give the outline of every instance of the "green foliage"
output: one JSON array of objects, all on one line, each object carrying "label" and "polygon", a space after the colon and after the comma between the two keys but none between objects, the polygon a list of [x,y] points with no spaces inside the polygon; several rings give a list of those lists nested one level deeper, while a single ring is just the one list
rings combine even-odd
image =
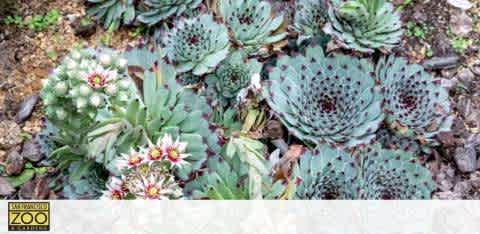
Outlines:
[{"label": "green foliage", "polygon": [[134,0],[86,0],[93,5],[88,11],[88,15],[95,17],[98,22],[103,24],[104,28],[107,29],[111,28],[114,30],[118,29],[122,24],[128,25],[132,23],[135,19],[136,13],[134,2]]},{"label": "green foliage", "polygon": [[276,15],[272,10],[272,6],[268,1],[254,0],[218,0],[218,12],[225,22],[232,34],[233,39],[235,43],[244,48],[248,54],[262,54],[266,51],[259,51],[264,47],[282,40],[288,35],[284,32],[277,32],[284,22],[284,18],[282,14]]},{"label": "green foliage", "polygon": [[25,26],[26,27],[31,30],[34,31],[38,32],[46,30],[47,28],[56,24],[57,24],[59,17],[60,19],[60,14],[57,9],[52,9],[44,15],[34,15],[30,17],[23,19],[22,18],[22,17],[17,15],[13,16],[9,16],[5,17],[3,21],[7,25],[15,24],[16,26],[21,28]]},{"label": "green foliage", "polygon": [[423,24],[417,24],[413,22],[410,21],[406,24],[407,28],[406,35],[410,37],[411,36],[413,36],[421,40],[425,40],[426,38],[427,27]]},{"label": "green foliage", "polygon": [[388,50],[394,47],[400,42],[403,31],[401,27],[400,15],[395,11],[392,4],[383,0],[350,0],[345,2],[332,4],[328,14],[330,22],[325,31],[335,37],[339,44],[344,47],[362,52],[371,53],[376,49],[381,49]]},{"label": "green foliage", "polygon": [[455,37],[451,42],[452,47],[456,53],[463,54],[468,47],[473,43],[471,39],[464,38],[460,37]]},{"label": "green foliage", "polygon": [[177,71],[181,73],[192,71],[194,75],[202,75],[213,71],[218,64],[227,57],[230,46],[227,29],[225,26],[217,23],[213,20],[213,16],[208,14],[204,14],[197,17],[183,20],[182,20],[171,30],[163,37],[163,41],[168,59],[174,63]]},{"label": "green foliage", "polygon": [[238,137],[232,137],[230,142],[225,147],[225,157],[219,156],[210,158],[207,163],[207,170],[200,177],[186,185],[184,192],[186,195],[193,199],[233,200],[270,199],[279,199],[284,192],[285,188],[281,181],[274,182],[269,174],[272,166],[263,156],[263,151],[264,145],[260,142],[248,138],[243,136]]},{"label": "green foliage", "polygon": [[318,144],[325,142],[344,145],[348,147],[369,142],[374,136],[376,130],[383,119],[383,115],[381,106],[382,96],[371,75],[374,70],[373,66],[368,61],[340,55],[329,58],[324,57],[321,47],[311,47],[306,49],[306,53],[295,57],[285,56],[279,59],[276,65],[269,74],[269,83],[264,92],[270,107],[277,115],[285,126],[298,138],[308,143]]},{"label": "green foliage", "polygon": [[161,21],[168,19],[169,17],[182,15],[185,11],[192,10],[198,7],[202,2],[202,0],[145,0],[144,2],[145,8],[144,12],[140,14],[137,19],[141,22],[146,24],[150,26],[156,24]]},{"label": "green foliage", "polygon": [[452,116],[450,116],[450,103],[448,99],[448,92],[442,87],[434,81],[432,76],[425,71],[421,66],[413,64],[408,64],[405,59],[391,56],[386,58],[381,59],[376,69],[377,79],[384,92],[385,104],[384,108],[387,114],[387,122],[395,129],[397,134],[425,139],[427,141],[433,141],[433,137],[440,132],[449,131],[452,123]]},{"label": "green foliage", "polygon": [[312,152],[305,153],[300,159],[299,165],[295,167],[295,174],[299,183],[296,192],[296,199],[385,199],[383,200],[429,199],[435,189],[435,185],[428,170],[419,164],[412,153],[398,150],[385,150],[376,145],[372,145],[351,154],[339,149],[324,145],[320,145]]},{"label": "green foliage", "polygon": [[247,59],[246,54],[242,51],[236,51],[230,55],[227,59],[222,62],[214,73],[208,76],[206,81],[208,96],[212,98],[214,102],[219,102],[222,106],[235,101],[237,96],[241,90],[249,86],[252,77],[256,74],[260,74],[263,65],[255,59]]}]

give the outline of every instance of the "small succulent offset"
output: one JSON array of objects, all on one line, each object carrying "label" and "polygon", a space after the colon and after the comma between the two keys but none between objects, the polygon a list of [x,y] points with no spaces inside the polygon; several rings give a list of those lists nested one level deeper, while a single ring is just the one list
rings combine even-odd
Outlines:
[{"label": "small succulent offset", "polygon": [[411,152],[416,155],[421,154],[419,153],[423,150],[419,142],[415,139],[409,137],[403,136],[401,136],[393,132],[387,127],[386,128],[382,128],[377,132],[377,136],[376,141],[381,144],[383,148],[397,150],[401,150],[409,152]]},{"label": "small succulent offset", "polygon": [[375,82],[371,75],[374,70],[368,60],[363,60],[341,55],[328,58],[324,57],[321,47],[315,46],[306,48],[306,53],[295,57],[285,56],[279,59],[276,66],[271,70],[267,87],[264,92],[270,107],[277,115],[285,126],[297,137],[307,143],[321,144],[323,142],[351,147],[360,144],[367,143],[375,137],[375,132],[384,118],[383,112],[381,107],[382,97],[380,90],[375,86]]},{"label": "small succulent offset", "polygon": [[135,199],[154,200],[163,200],[178,199],[182,197],[182,191],[179,185],[175,180],[174,175],[171,170],[173,165],[180,166],[182,165],[176,162],[182,161],[180,149],[185,147],[187,143],[181,142],[173,142],[170,135],[165,135],[160,146],[155,145],[137,152],[133,150],[122,158],[117,159],[116,164],[121,172],[121,177],[111,176],[107,184],[107,189],[103,194],[102,198],[114,200]]},{"label": "small succulent offset", "polygon": [[395,133],[410,137],[414,137],[429,142],[433,142],[434,136],[441,132],[449,131],[452,124],[452,117],[450,114],[451,109],[447,91],[433,80],[432,76],[424,70],[422,66],[414,64],[410,64],[404,59],[391,56],[390,57],[381,59],[377,67],[377,78],[384,92],[385,100],[385,104],[384,108],[387,114],[386,121],[395,131]]},{"label": "small succulent offset", "polygon": [[236,51],[230,55],[227,59],[222,62],[214,73],[208,76],[206,82],[208,87],[208,91],[212,94],[208,96],[214,97],[217,101],[222,102],[224,99],[227,103],[230,101],[234,101],[241,90],[249,86],[252,78],[256,74],[260,74],[263,65],[255,59],[248,59],[246,55],[243,51]]},{"label": "small succulent offset", "polygon": [[43,99],[44,112],[49,119],[53,121],[72,122],[79,121],[94,120],[100,111],[100,110],[113,105],[119,108],[125,107],[130,98],[133,96],[132,83],[126,72],[127,61],[119,56],[119,55],[108,50],[100,50],[96,51],[88,50],[74,50],[70,54],[49,76],[48,78],[43,80],[43,87],[39,96]]},{"label": "small succulent offset", "polygon": [[167,58],[174,63],[177,72],[182,73],[192,71],[193,74],[199,76],[213,71],[218,64],[227,57],[229,51],[230,45],[227,28],[223,25],[215,22],[212,15],[208,14],[204,14],[197,17],[179,21],[174,28],[167,33],[163,39],[163,43],[165,47]]},{"label": "small succulent offset", "polygon": [[168,19],[169,17],[182,15],[185,11],[194,9],[198,7],[202,2],[202,0],[146,0],[142,2],[145,6],[146,10],[137,17],[139,21],[148,25],[153,25],[161,21]]},{"label": "small succulent offset", "polygon": [[135,19],[136,12],[134,2],[135,4],[135,0],[86,0],[90,3],[95,5],[92,8],[88,10],[88,14],[94,16],[97,20],[103,24],[105,28],[115,30],[119,28],[123,24],[128,25],[132,23]]},{"label": "small succulent offset", "polygon": [[325,26],[325,31],[335,37],[338,43],[345,48],[356,50],[360,52],[371,53],[376,49],[388,50],[396,46],[400,41],[403,32],[400,19],[400,15],[395,10],[392,4],[383,0],[356,0],[342,1],[336,0],[331,3],[328,13],[330,23]]},{"label": "small succulent offset", "polygon": [[299,0],[295,2],[295,10],[294,21],[292,27],[299,35],[298,41],[301,42],[312,37],[315,37],[324,35],[323,28],[327,22],[328,14],[328,6],[326,0]]},{"label": "small succulent offset", "polygon": [[[378,145],[372,145],[351,154],[337,148],[321,145],[312,152],[307,153],[302,156],[294,171],[297,176],[298,184],[296,194],[296,199],[380,199],[386,200],[395,199],[401,200],[408,199],[429,199],[435,189],[435,185],[428,170],[419,164],[411,153],[399,150],[389,150],[383,149]],[[359,163],[353,159],[358,157]]]},{"label": "small succulent offset", "polygon": [[218,12],[232,33],[232,37],[236,44],[242,47],[250,54],[261,54],[266,51],[259,51],[265,47],[283,40],[287,35],[287,33],[281,31],[281,27],[284,21],[283,15],[276,15],[272,10],[272,6],[268,1],[254,0],[218,0]]}]

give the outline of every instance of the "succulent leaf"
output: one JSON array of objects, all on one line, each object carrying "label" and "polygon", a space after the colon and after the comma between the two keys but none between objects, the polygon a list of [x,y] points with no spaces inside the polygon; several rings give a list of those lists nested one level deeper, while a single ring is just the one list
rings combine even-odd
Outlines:
[{"label": "succulent leaf", "polygon": [[327,23],[328,13],[327,15],[328,6],[326,1],[318,0],[300,0],[295,2],[295,13],[293,25],[293,29],[299,34],[298,42],[300,43],[306,39],[313,37],[323,36],[323,26]]},{"label": "succulent leaf", "polygon": [[119,28],[122,24],[128,25],[132,23],[135,19],[136,13],[134,2],[134,0],[86,0],[94,6],[88,10],[88,14],[94,16],[99,22],[103,24],[104,28],[109,29],[115,30]]},{"label": "succulent leaf", "polygon": [[400,42],[403,31],[401,27],[400,15],[395,11],[392,4],[383,0],[350,0],[345,2],[337,1],[333,1],[330,5],[328,12],[330,23],[326,26],[325,31],[336,38],[340,45],[346,48],[368,53],[372,53],[376,49],[383,49],[388,50],[394,47]]},{"label": "succulent leaf", "polygon": [[382,96],[371,75],[374,67],[366,60],[339,55],[329,58],[324,57],[322,49],[318,47],[308,47],[305,55],[300,55],[295,57],[285,56],[279,59],[276,65],[269,74],[268,88],[264,92],[269,105],[288,129],[297,137],[304,141],[317,144],[324,142],[339,144],[349,147],[367,142],[374,138],[374,134],[383,119],[383,115],[381,107]]},{"label": "succulent leaf", "polygon": [[146,10],[137,17],[139,21],[148,25],[152,25],[156,24],[161,21],[168,19],[169,17],[182,15],[185,11],[190,10],[197,8],[202,2],[202,0],[145,0],[144,3]]}]

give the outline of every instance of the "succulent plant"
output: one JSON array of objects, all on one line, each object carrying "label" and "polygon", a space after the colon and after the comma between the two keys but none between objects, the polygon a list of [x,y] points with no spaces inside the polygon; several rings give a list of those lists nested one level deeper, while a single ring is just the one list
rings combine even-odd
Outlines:
[{"label": "succulent plant", "polygon": [[250,85],[251,78],[256,74],[260,74],[263,65],[254,59],[248,59],[246,55],[243,51],[236,51],[230,55],[227,59],[221,62],[215,73],[208,76],[206,81],[207,85],[207,89],[211,98],[225,104],[235,100],[240,91]]},{"label": "succulent plant", "polygon": [[340,149],[333,148],[326,145],[320,145],[313,151],[308,151],[300,157],[299,164],[294,168],[294,173],[297,177],[298,184],[295,195],[296,199],[311,199],[316,200],[320,199],[324,200],[329,199],[353,199],[357,198],[360,184],[358,170],[355,162],[348,153]]},{"label": "succulent plant", "polygon": [[337,39],[338,44],[344,47],[362,52],[371,53],[376,49],[388,50],[394,47],[400,42],[403,31],[401,27],[400,15],[395,10],[392,4],[383,0],[360,0],[338,1],[332,2],[329,8],[328,13],[330,23],[326,25],[325,31]]},{"label": "succulent plant", "polygon": [[146,0],[142,3],[146,6],[145,12],[141,13],[137,18],[139,21],[148,25],[153,25],[159,22],[167,19],[172,16],[179,16],[188,10],[192,10],[198,7],[202,2],[202,0]]},{"label": "succulent plant", "polygon": [[81,200],[90,199],[97,199],[101,194],[105,187],[104,185],[107,179],[108,175],[101,165],[95,165],[91,167],[85,167],[85,163],[78,161],[71,164],[68,170],[70,175],[78,174],[78,170],[84,171],[80,177],[73,180],[70,179],[68,183],[64,186],[62,191],[64,196],[69,199]]},{"label": "succulent plant", "polygon": [[287,32],[281,32],[281,27],[284,21],[284,17],[282,14],[277,15],[272,11],[272,7],[270,3],[266,1],[256,0],[218,0],[218,14],[221,16],[232,33],[232,37],[236,44],[240,45],[242,47],[250,54],[264,53],[266,51],[259,51],[269,45],[276,43],[282,40],[287,36]]},{"label": "succulent plant", "polygon": [[323,28],[327,22],[328,18],[328,8],[327,1],[323,0],[300,0],[295,2],[295,13],[294,17],[293,28],[299,35],[298,41],[301,42],[308,38],[320,36],[324,36]]},{"label": "succulent plant", "polygon": [[337,55],[331,58],[326,58],[321,48],[317,46],[307,48],[305,55],[300,55],[295,57],[285,56],[279,59],[276,66],[270,71],[268,84],[264,92],[269,105],[288,129],[297,137],[306,142],[317,144],[324,142],[339,144],[348,147],[368,142],[373,139],[376,131],[384,116],[381,108],[382,98],[380,90],[375,86],[375,82],[371,75],[373,71],[373,67],[368,61],[341,55]]},{"label": "succulent plant", "polygon": [[[429,199],[435,189],[435,185],[428,170],[419,164],[412,153],[399,150],[389,150],[383,149],[378,145],[370,145],[351,154],[340,149],[320,144],[313,152],[309,151],[301,157],[299,163],[295,168],[294,172],[297,177],[298,184],[296,194],[296,199],[399,199]],[[358,164],[353,158],[359,159]]]},{"label": "succulent plant", "polygon": [[126,60],[122,58],[111,50],[101,49],[95,51],[87,49],[85,50],[73,50],[67,58],[47,78],[43,80],[43,87],[40,93],[43,103],[44,113],[51,121],[67,123],[74,125],[78,122],[86,122],[95,120],[98,114],[102,112],[101,110],[109,107],[124,108],[131,97],[135,95],[135,90],[132,89],[133,84],[126,73]]},{"label": "succulent plant", "polygon": [[429,171],[418,163],[412,153],[398,150],[399,151],[381,149],[378,145],[374,145],[358,152],[358,156],[360,160],[361,182],[361,199],[376,200],[374,199],[391,200],[428,199],[430,199],[432,193],[435,189],[435,184]]},{"label": "succulent plant", "polygon": [[88,10],[88,14],[94,16],[98,21],[102,23],[104,27],[109,29],[116,30],[122,23],[128,25],[132,23],[135,19],[136,13],[134,4],[135,0],[86,0],[93,5],[91,9]]},{"label": "succulent plant", "polygon": [[391,56],[390,57],[381,59],[377,66],[377,78],[384,92],[385,100],[385,104],[384,108],[387,114],[387,123],[396,130],[395,133],[406,136],[419,138],[433,143],[433,137],[437,134],[441,132],[449,131],[452,123],[451,109],[447,91],[434,81],[431,75],[424,70],[420,65],[410,64],[404,59]]},{"label": "succulent plant", "polygon": [[227,57],[229,51],[230,45],[227,28],[223,25],[215,22],[212,15],[208,14],[204,14],[197,17],[179,21],[174,28],[169,31],[163,38],[163,43],[165,46],[167,58],[174,63],[177,72],[182,73],[192,71],[193,74],[198,76],[213,71],[218,64]]},{"label": "succulent plant", "polygon": [[[175,79],[176,75],[174,68],[160,61],[154,61],[151,57],[160,54],[156,52],[150,53],[147,48],[142,48],[143,52],[131,50],[125,54],[126,58],[136,64],[141,60],[136,56],[145,56],[143,61],[153,61],[153,64],[142,64],[144,68],[151,67],[142,71],[143,87],[143,100],[132,100],[128,107],[126,112],[107,118],[98,124],[106,128],[90,133],[89,141],[99,146],[97,155],[105,155],[109,163],[119,155],[127,152],[132,148],[144,146],[156,142],[166,134],[187,144],[185,152],[191,156],[186,158],[187,164],[175,170],[175,175],[184,180],[188,179],[191,174],[202,167],[208,156],[216,155],[220,150],[219,137],[216,133],[216,129],[207,121],[212,111],[205,99],[197,95],[193,91],[178,84]],[[90,149],[96,149],[92,145]]]}]

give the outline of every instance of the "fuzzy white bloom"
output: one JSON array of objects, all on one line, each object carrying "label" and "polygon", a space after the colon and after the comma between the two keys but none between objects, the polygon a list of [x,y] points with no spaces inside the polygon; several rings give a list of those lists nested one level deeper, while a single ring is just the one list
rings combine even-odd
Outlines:
[{"label": "fuzzy white bloom", "polygon": [[128,89],[130,87],[131,83],[128,79],[123,79],[119,82],[120,88],[124,89]]},{"label": "fuzzy white bloom", "polygon": [[79,94],[83,96],[87,96],[91,93],[91,89],[88,85],[84,84],[83,84],[79,86]]},{"label": "fuzzy white bloom", "polygon": [[71,70],[76,68],[77,66],[77,62],[69,58],[67,58],[66,61],[66,67]]},{"label": "fuzzy white bloom", "polygon": [[79,90],[78,88],[74,88],[69,91],[69,95],[73,97],[78,97],[79,95]]},{"label": "fuzzy white bloom", "polygon": [[82,60],[79,65],[80,68],[82,69],[86,69],[90,67],[90,62],[89,64],[88,60]]},{"label": "fuzzy white bloom", "polygon": [[64,120],[66,118],[67,114],[63,108],[58,108],[55,113],[57,118],[60,120]]},{"label": "fuzzy white bloom", "polygon": [[111,65],[112,59],[112,57],[108,54],[101,54],[99,57],[99,59],[100,63],[104,65],[104,66],[108,66]]},{"label": "fuzzy white bloom", "polygon": [[97,107],[101,106],[103,103],[102,97],[98,96],[100,95],[95,94],[90,97],[89,101],[92,106]]},{"label": "fuzzy white bloom", "polygon": [[76,60],[82,59],[80,58],[82,57],[80,53],[81,52],[76,51],[72,51],[71,53],[71,57]]},{"label": "fuzzy white bloom", "polygon": [[261,80],[260,74],[259,73],[255,73],[251,78],[250,87],[255,90],[260,90],[262,86],[260,82]]},{"label": "fuzzy white bloom", "polygon": [[41,80],[41,81],[43,88],[45,88],[50,85],[50,79],[45,79]]},{"label": "fuzzy white bloom", "polygon": [[110,84],[108,84],[105,90],[105,92],[109,95],[114,95],[118,92],[118,88],[116,84],[112,83]]},{"label": "fuzzy white bloom", "polygon": [[62,81],[61,81],[57,83],[54,88],[56,93],[59,95],[62,95],[66,93],[68,89],[68,87],[66,83]]},{"label": "fuzzy white bloom", "polygon": [[126,92],[120,92],[118,95],[118,99],[119,101],[123,101],[124,102],[129,100],[129,97]]},{"label": "fuzzy white bloom", "polygon": [[76,101],[76,107],[79,109],[85,108],[87,104],[87,100],[84,98],[77,98]]},{"label": "fuzzy white bloom", "polygon": [[122,69],[124,69],[126,66],[128,61],[126,59],[122,58],[121,57],[118,61],[118,67]]}]

